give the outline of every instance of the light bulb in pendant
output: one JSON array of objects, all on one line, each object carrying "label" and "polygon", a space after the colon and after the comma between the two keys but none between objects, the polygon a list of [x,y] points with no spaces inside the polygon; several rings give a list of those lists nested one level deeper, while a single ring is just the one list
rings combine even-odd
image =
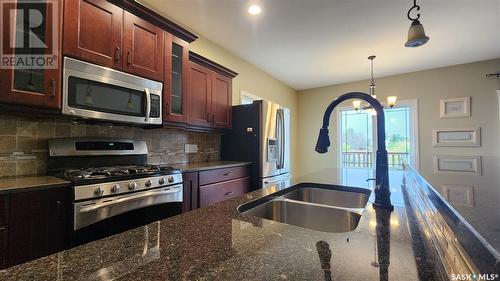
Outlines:
[{"label": "light bulb in pendant", "polygon": [[389,106],[391,108],[395,106],[397,100],[397,96],[388,96],[387,99],[387,103]]},{"label": "light bulb in pendant", "polygon": [[357,111],[358,110],[361,108],[361,101],[359,100],[355,100],[351,103],[353,104],[353,108]]}]

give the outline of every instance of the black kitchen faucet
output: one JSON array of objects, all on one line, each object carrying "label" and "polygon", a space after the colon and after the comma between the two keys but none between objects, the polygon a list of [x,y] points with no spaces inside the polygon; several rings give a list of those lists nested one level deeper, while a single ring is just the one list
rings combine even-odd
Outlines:
[{"label": "black kitchen faucet", "polygon": [[384,108],[376,99],[365,93],[359,92],[350,92],[340,96],[332,101],[327,108],[324,114],[322,127],[320,131],[317,143],[315,149],[318,153],[326,153],[330,144],[328,127],[331,114],[337,105],[349,99],[360,99],[366,101],[373,107],[377,114],[377,143],[376,166],[376,174],[375,201],[373,204],[374,207],[383,209],[394,210],[390,198],[388,166],[388,159],[385,141],[385,125]]}]

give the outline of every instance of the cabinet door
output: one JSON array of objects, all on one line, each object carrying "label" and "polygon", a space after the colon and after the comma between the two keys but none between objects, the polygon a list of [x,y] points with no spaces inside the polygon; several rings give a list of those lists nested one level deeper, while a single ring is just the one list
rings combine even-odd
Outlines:
[{"label": "cabinet door", "polygon": [[64,31],[63,54],[108,67],[118,69],[122,69],[122,41],[123,13],[122,9],[104,0],[66,0],[64,10]]},{"label": "cabinet door", "polygon": [[190,62],[189,82],[189,89],[188,124],[196,126],[207,127],[211,127],[211,95],[212,71],[200,65]]},{"label": "cabinet door", "polygon": [[7,266],[7,228],[5,227],[0,226],[0,270],[6,268]]},{"label": "cabinet door", "polygon": [[190,173],[183,173],[183,212],[185,212],[198,208],[198,178],[199,172],[192,172]]},{"label": "cabinet door", "polygon": [[160,28],[126,11],[124,13],[124,49],[123,58],[125,62],[124,68],[127,72],[159,81],[163,81],[164,77],[163,78],[164,31]]},{"label": "cabinet door", "polygon": [[214,128],[231,128],[232,106],[232,80],[227,77],[217,73],[213,73],[212,84],[212,122]]},{"label": "cabinet door", "polygon": [[54,253],[64,249],[67,245],[67,235],[69,228],[69,221],[71,212],[68,192],[69,188],[65,187],[55,189],[39,191],[27,192],[11,195],[10,202],[10,209],[8,249],[9,256],[8,261],[11,266]]},{"label": "cabinet door", "polygon": [[165,32],[165,61],[164,98],[164,121],[185,123],[187,120],[187,110],[189,86],[189,81],[188,77],[189,71],[189,44],[186,42],[170,34]]},{"label": "cabinet door", "polygon": [[[3,44],[2,48],[4,61],[9,58],[15,59],[16,63],[11,66],[1,67],[0,72],[0,102],[35,106],[56,109],[60,108],[60,73],[61,59],[58,51],[60,46],[60,31],[58,27],[61,26],[60,17],[62,5],[57,1],[49,2],[43,1],[39,3],[6,1],[2,5],[2,28]],[[38,12],[31,12],[36,15],[41,15],[41,23],[34,28],[29,25],[38,23],[28,20],[31,13],[26,12],[34,10]]]},{"label": "cabinet door", "polygon": [[250,177],[243,177],[245,178],[240,178],[208,185],[200,186],[199,191],[199,197],[200,207],[204,207],[212,205],[218,202],[226,200],[235,197],[243,195],[250,191]]}]

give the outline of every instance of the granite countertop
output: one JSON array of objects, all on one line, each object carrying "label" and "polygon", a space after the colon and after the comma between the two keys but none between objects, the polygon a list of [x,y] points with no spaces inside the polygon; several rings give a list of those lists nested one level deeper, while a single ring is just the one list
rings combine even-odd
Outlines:
[{"label": "granite countertop", "polygon": [[[14,192],[25,191],[28,189],[32,190],[36,190],[70,184],[70,182],[56,177],[44,175],[39,175],[37,176],[17,176],[0,178],[0,195]],[[252,164],[249,162],[224,161],[214,161],[210,162],[191,163],[181,164],[177,164],[173,165],[175,168],[180,169],[184,172],[191,172],[207,170],[240,166]]]},{"label": "granite countertop", "polygon": [[394,212],[376,211],[368,204],[362,215],[358,226],[354,231],[343,233],[332,233],[320,232],[240,214],[237,210],[237,206],[275,192],[273,187],[263,189],[205,208],[198,209],[52,255],[0,271],[0,280],[181,280],[325,280],[316,245],[317,241],[325,241],[332,251],[331,270],[334,280],[418,280],[418,274],[403,201],[399,201],[400,193],[399,183],[391,181],[391,186],[395,208]]},{"label": "granite countertop", "polygon": [[51,176],[19,176],[15,177],[8,177],[0,178],[0,194],[4,194],[9,193],[21,191],[26,191],[26,189],[35,190],[51,187],[59,186],[64,185],[69,185],[70,182]]},{"label": "granite countertop", "polygon": [[500,259],[500,211],[498,207],[500,200],[500,156],[482,156],[482,171],[480,175],[456,174],[435,174],[423,177],[446,200],[486,241],[496,252],[497,257]]},{"label": "granite countertop", "polygon": [[226,168],[241,166],[252,164],[251,162],[228,161],[212,161],[210,162],[189,163],[179,164],[173,164],[172,166],[175,168],[182,170],[182,172],[192,172],[215,169]]}]

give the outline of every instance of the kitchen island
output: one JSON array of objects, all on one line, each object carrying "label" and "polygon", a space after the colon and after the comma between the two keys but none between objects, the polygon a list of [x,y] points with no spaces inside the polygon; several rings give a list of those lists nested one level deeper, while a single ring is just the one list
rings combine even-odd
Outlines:
[{"label": "kitchen island", "polygon": [[236,209],[240,205],[273,193],[277,191],[272,187],[255,191],[209,207],[195,210],[58,253],[0,271],[0,280],[229,280],[326,280],[316,246],[317,241],[326,241],[332,253],[331,262],[331,273],[336,280],[419,280],[419,274],[415,258],[413,241],[410,234],[404,203],[401,199],[400,182],[395,178],[392,183],[394,212],[385,214],[385,219],[377,219],[377,213],[368,202],[355,231],[341,233],[330,233],[316,231],[240,214]]}]

